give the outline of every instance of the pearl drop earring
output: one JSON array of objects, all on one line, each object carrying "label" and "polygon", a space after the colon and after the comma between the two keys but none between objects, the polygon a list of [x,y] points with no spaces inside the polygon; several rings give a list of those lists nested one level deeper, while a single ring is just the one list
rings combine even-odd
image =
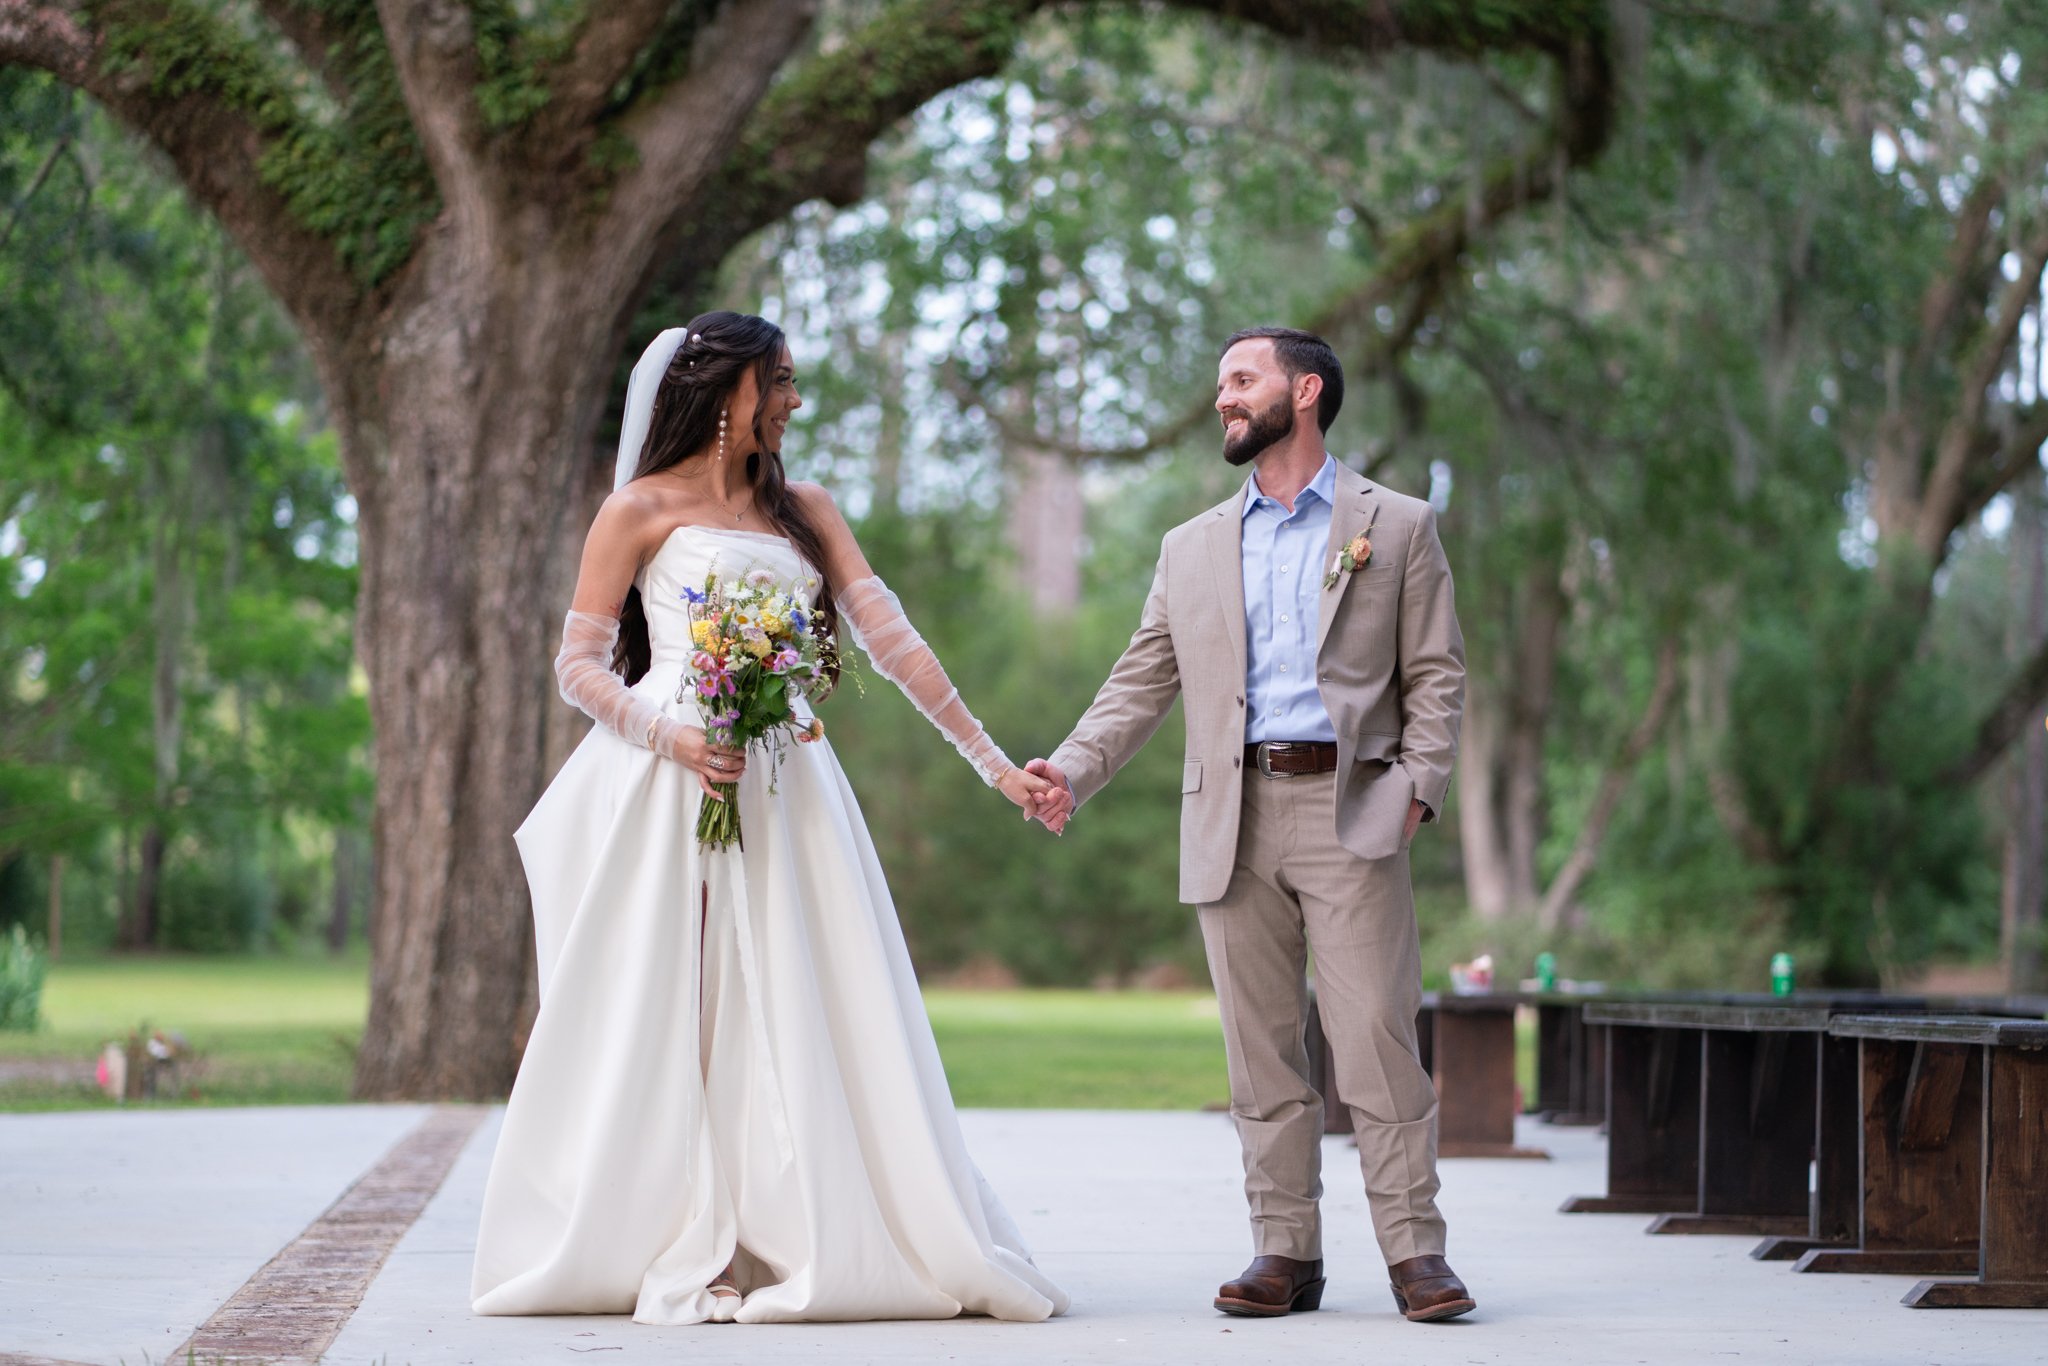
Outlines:
[{"label": "pearl drop earring", "polygon": [[722,462],[725,458],[726,454],[728,411],[722,409],[720,418],[718,439],[719,443],[717,455],[718,460]]}]

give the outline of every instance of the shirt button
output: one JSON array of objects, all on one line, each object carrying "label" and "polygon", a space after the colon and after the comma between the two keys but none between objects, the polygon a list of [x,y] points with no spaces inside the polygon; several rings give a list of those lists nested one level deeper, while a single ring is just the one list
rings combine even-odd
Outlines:
[{"label": "shirt button", "polygon": [[1283,623],[1289,622],[1292,618],[1287,614],[1282,614],[1279,620]]},{"label": "shirt button", "polygon": [[1278,670],[1279,672],[1285,674],[1288,670],[1288,666],[1284,664],[1280,664]]},{"label": "shirt button", "polygon": [[1281,709],[1278,705],[1271,709],[1271,715],[1277,716],[1281,713]]},{"label": "shirt button", "polygon": [[1284,565],[1279,569],[1282,574],[1289,572],[1289,566]]}]

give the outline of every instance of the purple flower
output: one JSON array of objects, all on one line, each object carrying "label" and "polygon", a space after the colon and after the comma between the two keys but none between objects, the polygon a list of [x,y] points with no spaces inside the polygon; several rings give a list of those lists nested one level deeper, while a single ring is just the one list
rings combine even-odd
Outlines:
[{"label": "purple flower", "polygon": [[706,595],[701,589],[683,588],[681,596],[684,600],[693,604],[700,605],[706,601]]}]

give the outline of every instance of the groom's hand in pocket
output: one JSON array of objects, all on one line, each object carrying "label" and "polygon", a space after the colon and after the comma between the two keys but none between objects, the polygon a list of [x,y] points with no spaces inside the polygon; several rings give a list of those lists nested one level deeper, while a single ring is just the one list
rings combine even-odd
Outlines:
[{"label": "groom's hand in pocket", "polygon": [[1026,771],[1047,781],[1050,786],[1035,795],[1035,810],[1027,811],[1027,817],[1037,819],[1056,835],[1062,832],[1075,807],[1071,786],[1065,774],[1045,759],[1035,758],[1026,764]]}]

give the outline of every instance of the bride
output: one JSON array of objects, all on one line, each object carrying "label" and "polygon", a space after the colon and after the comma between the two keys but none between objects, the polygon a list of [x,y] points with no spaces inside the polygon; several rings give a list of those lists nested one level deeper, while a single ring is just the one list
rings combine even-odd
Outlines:
[{"label": "bride", "polygon": [[[556,668],[563,696],[598,721],[516,834],[532,890],[541,1002],[488,1178],[472,1279],[478,1314],[626,1313],[652,1324],[942,1318],[965,1312],[1033,1322],[1065,1311],[1067,1296],[1037,1269],[1017,1229],[968,1156],[886,883],[855,799],[828,742],[789,746],[773,777],[744,751],[707,744],[693,697],[685,589],[765,571],[800,592],[825,631],[841,624],[989,783],[1028,813],[1043,782],[1013,766],[976,723],[821,487],[787,481],[778,449],[800,397],[782,331],[759,317],[714,311],[657,337],[632,372],[614,490],[591,526]],[[745,847],[705,852],[692,833],[712,783],[736,782]]]}]

